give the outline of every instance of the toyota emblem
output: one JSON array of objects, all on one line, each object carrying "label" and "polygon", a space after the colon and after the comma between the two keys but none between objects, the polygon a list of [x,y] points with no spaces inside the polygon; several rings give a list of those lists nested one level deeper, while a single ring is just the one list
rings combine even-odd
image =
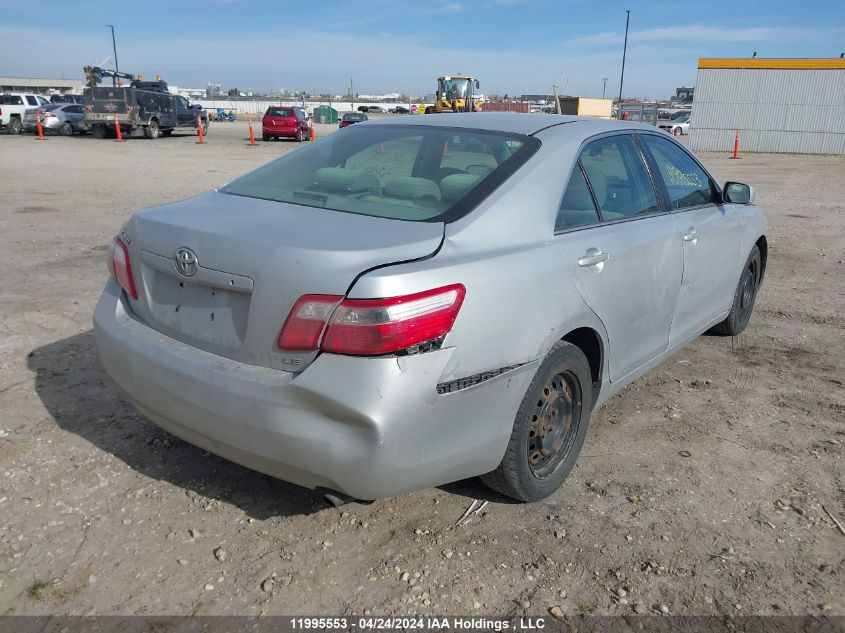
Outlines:
[{"label": "toyota emblem", "polygon": [[198,259],[195,253],[188,248],[182,247],[177,250],[174,257],[174,262],[176,271],[183,276],[190,277],[196,274],[198,267]]}]

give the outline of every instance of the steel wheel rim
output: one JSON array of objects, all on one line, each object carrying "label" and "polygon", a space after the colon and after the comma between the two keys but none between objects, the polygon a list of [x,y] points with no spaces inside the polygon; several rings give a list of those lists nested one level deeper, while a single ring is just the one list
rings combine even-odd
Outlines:
[{"label": "steel wheel rim", "polygon": [[740,295],[740,316],[742,320],[747,319],[750,315],[753,305],[756,292],[756,282],[757,278],[756,267],[756,262],[751,262],[744,273],[742,283],[742,289]]},{"label": "steel wheel rim", "polygon": [[533,475],[539,479],[545,478],[556,472],[569,452],[575,440],[580,425],[581,391],[580,383],[574,373],[567,371],[558,373],[551,377],[540,391],[535,405],[532,411],[528,434],[527,451],[528,465]]}]

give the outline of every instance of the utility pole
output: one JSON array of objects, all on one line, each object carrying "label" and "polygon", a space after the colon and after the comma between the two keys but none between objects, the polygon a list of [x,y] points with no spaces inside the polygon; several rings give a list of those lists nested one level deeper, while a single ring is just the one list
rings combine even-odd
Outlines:
[{"label": "utility pole", "polygon": [[608,79],[609,78],[602,78],[603,85],[602,98],[603,99],[607,98],[606,97],[606,86]]},{"label": "utility pole", "polygon": [[552,89],[553,87],[553,93],[555,104],[555,113],[557,114],[561,114],[560,101],[557,94],[557,85],[553,83]]},{"label": "utility pole", "polygon": [[623,85],[624,79],[625,62],[626,58],[627,44],[629,24],[630,14],[630,10],[626,10],[626,25],[624,43],[623,52],[622,67],[620,79],[619,100],[620,108],[621,106]]},{"label": "utility pole", "polygon": [[352,78],[350,78],[350,91],[351,109],[354,113],[354,91]]},{"label": "utility pole", "polygon": [[[115,62],[115,71],[119,73],[119,68],[117,55],[116,50],[116,44],[114,30],[114,26],[110,24],[105,25],[110,28],[113,42],[113,50]],[[117,78],[113,76],[113,86],[117,86]]]}]

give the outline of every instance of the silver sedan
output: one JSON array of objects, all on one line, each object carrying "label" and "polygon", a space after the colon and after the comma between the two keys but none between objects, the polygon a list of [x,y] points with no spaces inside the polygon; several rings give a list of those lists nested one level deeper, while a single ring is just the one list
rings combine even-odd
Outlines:
[{"label": "silver sedan", "polygon": [[94,314],[95,334],[105,368],[141,412],[172,434],[240,464],[301,485],[370,500],[478,475],[495,490],[525,502],[553,494],[571,471],[586,436],[591,410],[707,330],[734,336],[746,329],[767,263],[766,225],[749,186],[731,181],[720,186],[699,161],[672,138],[648,125],[549,115],[465,113],[366,122],[284,156],[210,193],[135,213],[115,237],[108,262],[112,273]]}]

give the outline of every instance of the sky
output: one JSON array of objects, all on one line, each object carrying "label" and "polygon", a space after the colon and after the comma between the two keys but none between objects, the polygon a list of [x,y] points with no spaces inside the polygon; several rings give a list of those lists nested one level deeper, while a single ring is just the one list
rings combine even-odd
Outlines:
[{"label": "sky", "polygon": [[623,94],[627,97],[666,98],[678,87],[694,85],[699,57],[788,57],[838,57],[845,49],[845,2],[828,0],[806,2],[715,0],[649,2],[518,0],[344,0],[224,0],[116,2],[81,0],[40,0],[32,3],[0,0],[1,76],[82,78],[82,66],[103,62],[113,68],[112,40],[107,24],[115,25],[119,69],[152,78],[159,73],[171,85],[202,88],[210,82],[257,92],[296,91],[346,93],[351,79],[357,94],[399,93],[418,95],[434,92],[437,75],[464,73],[478,77],[484,94],[551,93],[553,83],[561,94],[601,97],[605,78],[607,96],[618,96],[626,9],[631,11]]}]

